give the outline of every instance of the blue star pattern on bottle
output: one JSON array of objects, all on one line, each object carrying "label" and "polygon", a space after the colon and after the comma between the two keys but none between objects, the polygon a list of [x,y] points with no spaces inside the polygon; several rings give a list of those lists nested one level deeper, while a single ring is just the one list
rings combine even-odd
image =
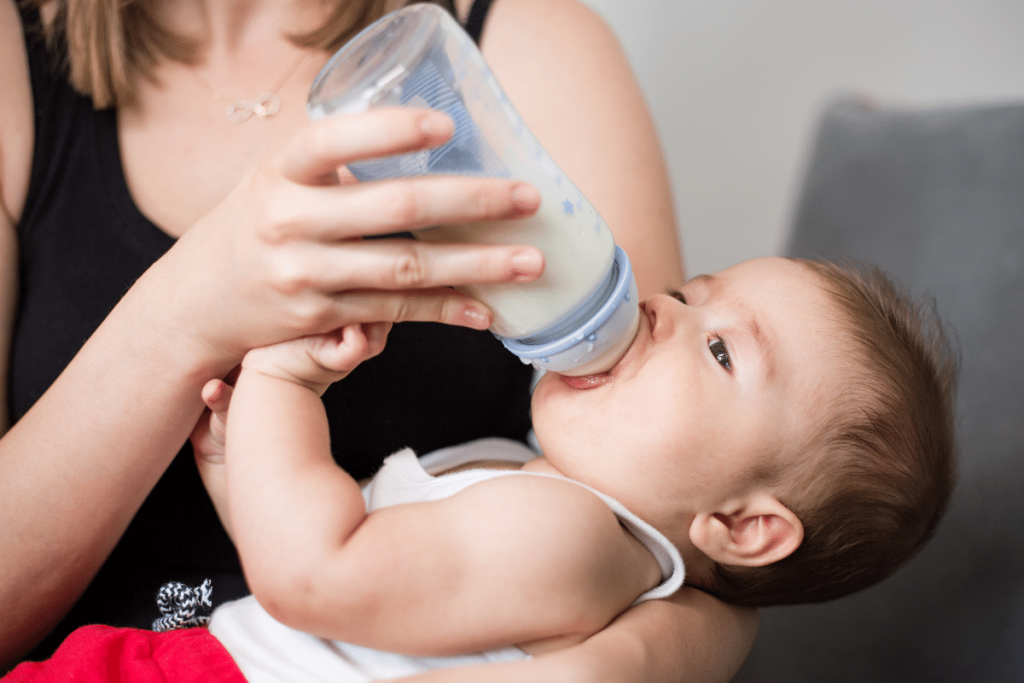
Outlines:
[{"label": "blue star pattern on bottle", "polygon": [[574,206],[572,202],[567,199],[562,202],[565,214],[569,216],[574,216]]}]

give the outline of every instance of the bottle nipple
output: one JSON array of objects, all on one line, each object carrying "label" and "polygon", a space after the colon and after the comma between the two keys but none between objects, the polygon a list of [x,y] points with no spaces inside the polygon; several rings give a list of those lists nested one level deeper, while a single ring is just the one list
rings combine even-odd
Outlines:
[{"label": "bottle nipple", "polygon": [[[634,341],[639,328],[639,306],[633,306],[633,316],[628,326],[619,337],[600,354],[578,366],[558,371],[559,374],[570,376],[584,376],[604,373],[609,371],[619,362],[629,349]],[[587,344],[589,351],[595,347],[596,338]],[[595,337],[597,333],[592,333]]]},{"label": "bottle nipple", "polygon": [[538,368],[570,376],[579,376],[607,372],[618,362],[630,347],[637,333],[640,315],[637,288],[628,257],[622,249],[616,245],[613,263],[604,288],[594,307],[588,309],[584,316],[571,318],[549,335],[521,339],[500,338],[507,349],[524,361]]}]

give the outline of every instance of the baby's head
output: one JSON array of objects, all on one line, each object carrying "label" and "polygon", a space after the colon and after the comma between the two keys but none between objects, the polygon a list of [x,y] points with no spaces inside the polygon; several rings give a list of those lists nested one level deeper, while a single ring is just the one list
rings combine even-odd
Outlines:
[{"label": "baby's head", "polygon": [[545,455],[565,474],[613,495],[668,536],[684,553],[689,581],[735,603],[758,605],[819,601],[846,595],[885,578],[921,547],[934,530],[952,490],[955,466],[952,408],[957,363],[931,310],[915,305],[878,271],[775,258],[749,261],[712,276],[693,278],[676,295],[654,297],[645,302],[637,340],[621,363],[608,374],[589,378],[545,377],[534,395],[534,425]]}]

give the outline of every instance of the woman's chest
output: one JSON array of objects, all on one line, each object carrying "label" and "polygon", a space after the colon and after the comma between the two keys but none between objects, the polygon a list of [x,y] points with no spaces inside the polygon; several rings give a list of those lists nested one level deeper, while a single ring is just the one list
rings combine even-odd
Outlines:
[{"label": "woman's chest", "polygon": [[192,92],[186,87],[170,85],[162,89],[150,85],[142,89],[137,105],[119,110],[117,132],[125,181],[134,202],[143,214],[171,236],[178,237],[231,191],[271,148],[281,144],[307,121],[304,106],[304,89],[288,93],[276,115],[265,118],[253,117],[240,123],[232,123],[225,114],[226,105],[202,92]]}]

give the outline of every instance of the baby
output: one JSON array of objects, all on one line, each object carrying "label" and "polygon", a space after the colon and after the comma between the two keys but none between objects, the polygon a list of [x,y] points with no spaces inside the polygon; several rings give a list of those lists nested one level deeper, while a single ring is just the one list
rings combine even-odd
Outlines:
[{"label": "baby", "polygon": [[212,414],[193,436],[201,474],[238,549],[253,596],[222,606],[213,613],[209,629],[249,681],[386,679],[459,664],[517,660],[581,642],[638,601],[672,595],[685,582],[739,605],[764,605],[828,600],[883,580],[917,551],[934,531],[954,485],[955,457],[952,410],[956,364],[937,321],[912,304],[880,272],[768,257],[690,280],[680,291],[641,303],[640,331],[628,352],[610,372],[585,378],[544,375],[533,392],[533,424],[543,457],[512,441],[484,440],[418,457],[409,450],[392,455],[365,489],[333,462],[320,395],[328,386],[383,349],[389,326],[371,323],[251,351],[234,386],[211,381],[202,392]]},{"label": "baby", "polygon": [[[628,353],[610,373],[582,378],[546,374],[533,395],[533,424],[543,457],[507,441],[484,440],[417,459],[409,450],[392,456],[365,490],[333,462],[320,393],[383,347],[388,328],[376,323],[253,351],[246,358],[233,391],[223,383],[209,384],[203,394],[213,411],[202,451],[215,452],[224,438],[227,465],[200,456],[203,477],[239,550],[254,598],[221,607],[210,626],[250,680],[259,680],[266,646],[287,634],[347,666],[384,666],[380,677],[469,661],[456,655],[480,652],[485,661],[534,655],[582,641],[638,601],[671,594],[685,581],[739,605],[763,605],[827,600],[861,589],[889,575],[919,549],[936,527],[954,485],[955,457],[952,410],[956,365],[938,323],[914,306],[880,273],[770,257],[692,279],[680,291],[643,302],[640,329]],[[419,656],[404,659],[365,648]],[[316,659],[291,649],[292,659]]]}]

